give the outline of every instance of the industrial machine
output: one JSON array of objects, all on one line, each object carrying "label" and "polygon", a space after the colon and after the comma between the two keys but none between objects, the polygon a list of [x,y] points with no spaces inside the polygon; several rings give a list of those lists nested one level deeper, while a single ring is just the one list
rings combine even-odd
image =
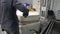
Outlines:
[{"label": "industrial machine", "polygon": [[60,34],[60,28],[59,30],[60,26],[59,28],[60,24],[60,3],[59,5],[60,1],[60,0],[41,0],[41,5],[40,9],[41,7],[40,16],[41,14],[40,19],[41,25],[40,29],[41,29],[40,33],[36,33],[39,34]]},{"label": "industrial machine", "polygon": [[[17,15],[19,20],[19,28],[20,26],[19,30],[20,28],[20,34],[34,34],[36,32],[34,31],[39,31],[40,25],[40,0],[23,0],[25,1],[21,0],[22,3],[23,1],[24,6],[28,6],[27,8],[29,9],[29,14],[27,18],[24,18],[22,15],[22,11],[21,13],[18,9],[17,11]],[[27,4],[28,5],[26,5],[26,4]]]},{"label": "industrial machine", "polygon": [[19,12],[21,13],[17,12],[18,14],[17,15],[20,22],[19,22],[20,24],[19,28],[20,26],[20,34],[60,34],[60,26],[59,28],[60,24],[60,6],[59,2],[60,4],[60,0],[25,0],[27,1],[24,0],[20,1],[24,3],[22,4],[28,3],[29,5],[30,3],[29,8],[33,7],[33,8],[37,10],[35,11],[31,11],[29,12],[29,16],[26,18],[23,17],[21,12]]},{"label": "industrial machine", "polygon": [[[40,14],[40,0],[17,0],[20,1],[22,4],[29,9],[30,9],[28,17],[26,18],[23,17],[22,12],[18,10],[17,11],[16,14],[17,14],[19,21],[19,31],[20,31],[20,34],[32,34],[35,32],[34,30],[38,31],[40,26],[40,15],[39,14]],[[0,34],[6,34],[6,32],[5,31],[3,32],[1,31],[1,27],[0,27]],[[31,8],[31,9],[30,8]],[[36,9],[36,10],[35,10]]]},{"label": "industrial machine", "polygon": [[[60,3],[60,0],[40,0],[38,1],[38,0],[33,0],[33,3],[31,3],[33,5],[33,8],[38,8],[36,9],[39,14],[38,15],[32,15],[27,18],[24,18],[23,17],[21,19],[23,19],[23,21],[29,21],[30,20],[30,21],[36,21],[36,20],[39,20],[38,22],[35,23],[36,22],[24,23],[24,22],[22,22],[23,24],[21,28],[21,34],[60,34],[59,32],[60,32],[60,31],[59,31],[60,29],[59,29],[60,27],[59,26],[60,26],[60,23],[59,23],[60,22],[60,4],[59,3]],[[32,14],[34,13],[35,14],[33,11]],[[31,20],[31,18],[34,18]],[[30,12],[31,15],[31,12]],[[38,2],[40,2],[38,3]],[[28,20],[28,19],[30,19]],[[37,2],[36,2],[37,1]],[[19,18],[20,18],[20,17]],[[40,19],[39,19],[40,18]],[[33,25],[32,25],[33,24]]]}]

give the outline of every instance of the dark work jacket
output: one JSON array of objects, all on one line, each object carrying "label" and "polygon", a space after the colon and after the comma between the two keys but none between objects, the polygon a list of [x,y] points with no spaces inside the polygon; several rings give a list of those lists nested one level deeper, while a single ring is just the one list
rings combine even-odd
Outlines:
[{"label": "dark work jacket", "polygon": [[2,29],[13,30],[17,29],[18,27],[18,20],[16,14],[16,9],[20,9],[18,10],[23,11],[25,9],[27,9],[17,0],[0,0],[0,21]]}]

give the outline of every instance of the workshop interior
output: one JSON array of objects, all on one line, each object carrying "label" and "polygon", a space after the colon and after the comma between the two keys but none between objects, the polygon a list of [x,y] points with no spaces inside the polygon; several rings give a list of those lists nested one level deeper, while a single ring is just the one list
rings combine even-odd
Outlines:
[{"label": "workshop interior", "polygon": [[[24,18],[22,14],[24,14],[19,10],[17,8],[16,14],[18,18],[19,22],[19,28],[20,34],[60,34],[60,0],[19,0],[25,7],[29,9],[29,16],[28,14],[27,18]],[[0,34],[6,34],[6,32],[5,31],[1,31],[1,25],[0,28]]]}]

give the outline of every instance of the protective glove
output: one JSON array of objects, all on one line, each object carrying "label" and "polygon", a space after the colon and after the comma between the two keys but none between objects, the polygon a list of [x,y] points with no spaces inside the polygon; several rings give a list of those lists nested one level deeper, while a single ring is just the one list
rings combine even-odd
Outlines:
[{"label": "protective glove", "polygon": [[24,9],[23,11],[23,15],[26,19],[27,15],[28,17],[29,11],[28,9]]}]

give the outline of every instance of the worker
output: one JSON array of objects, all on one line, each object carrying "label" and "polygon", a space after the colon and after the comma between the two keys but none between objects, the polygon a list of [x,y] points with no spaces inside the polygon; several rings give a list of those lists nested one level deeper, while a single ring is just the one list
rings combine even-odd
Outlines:
[{"label": "worker", "polygon": [[17,9],[21,11],[22,13],[23,11],[23,15],[26,19],[27,15],[28,17],[29,11],[22,3],[19,2],[21,1],[15,0],[0,0],[0,20],[2,31],[6,31],[7,34],[19,34],[19,23],[17,22],[19,22],[17,17],[16,12]]}]

